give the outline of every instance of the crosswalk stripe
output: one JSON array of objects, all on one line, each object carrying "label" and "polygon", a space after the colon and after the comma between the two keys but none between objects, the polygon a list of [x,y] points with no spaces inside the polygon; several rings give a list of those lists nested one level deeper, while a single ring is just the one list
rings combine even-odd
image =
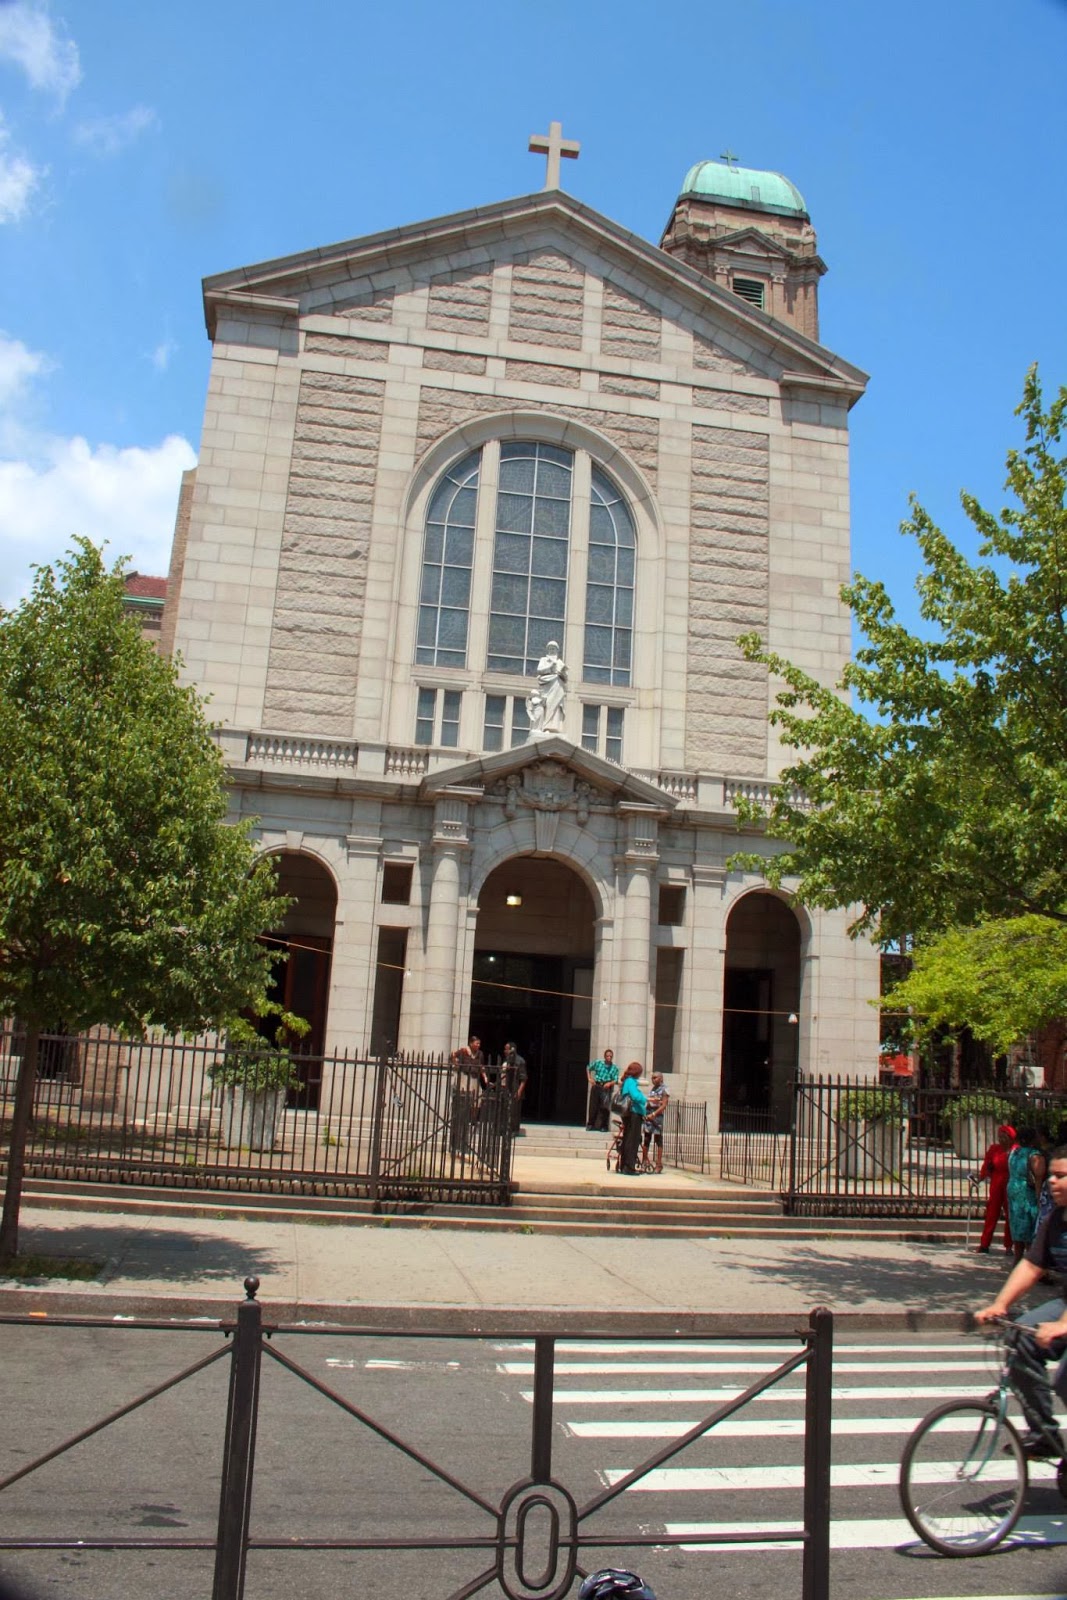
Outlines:
[{"label": "crosswalk stripe", "polygon": [[[630,1374],[655,1373],[742,1373],[765,1374],[777,1363],[699,1361],[687,1362],[613,1361],[609,1363],[591,1362],[555,1362],[553,1371],[559,1375],[593,1374],[603,1376],[619,1373]],[[929,1375],[931,1367],[929,1362],[904,1363],[862,1362],[857,1363],[837,1361],[833,1364],[835,1373],[921,1373]],[[992,1373],[987,1361],[939,1362],[936,1367],[939,1372],[973,1372]],[[508,1376],[531,1376],[535,1365],[531,1362],[517,1361],[500,1363],[497,1369]]]},{"label": "crosswalk stripe", "polygon": [[[831,1521],[830,1546],[832,1550],[881,1549],[909,1546],[926,1549],[904,1517],[881,1519],[848,1519]],[[795,1523],[682,1522],[667,1524],[666,1531],[672,1535],[683,1536],[692,1535],[694,1543],[682,1547],[694,1549],[716,1549],[714,1545],[700,1544],[700,1536],[731,1533],[751,1533],[753,1537],[729,1546],[729,1550],[777,1550],[800,1549],[800,1541],[760,1541],[759,1534],[793,1531]],[[1057,1545],[1067,1543],[1067,1517],[1024,1516],[1000,1547],[1003,1551],[1022,1545]]]},{"label": "crosswalk stripe", "polygon": [[[556,1341],[556,1353],[573,1354],[591,1353],[600,1354],[660,1353],[671,1354],[681,1351],[688,1354],[742,1354],[751,1357],[756,1352],[770,1356],[795,1354],[799,1347],[799,1340],[788,1343],[770,1343],[747,1341],[733,1343],[722,1341],[704,1342],[684,1340],[669,1341],[628,1340],[624,1341]],[[905,1356],[959,1354],[972,1354],[981,1346],[972,1338],[957,1343],[935,1344],[904,1343],[900,1344],[837,1344],[837,1354],[885,1356],[897,1353]],[[499,1352],[534,1350],[533,1341],[496,1342],[490,1347]]]},{"label": "crosswalk stripe", "polygon": [[[725,1403],[745,1392],[737,1388],[680,1388],[656,1390],[630,1389],[580,1390],[555,1389],[555,1404],[587,1405]],[[876,1399],[909,1402],[918,1398],[977,1398],[974,1384],[955,1387],[943,1385],[920,1386],[910,1385],[905,1389],[892,1386],[834,1387],[834,1399],[853,1401]],[[783,1384],[755,1396],[754,1402],[804,1402],[805,1388]],[[533,1390],[522,1390],[522,1399],[533,1402]]]},{"label": "crosswalk stripe", "polygon": [[[770,1491],[803,1488],[805,1470],[801,1464],[784,1466],[687,1468],[655,1468],[635,1483],[629,1492],[706,1492],[722,1490],[757,1490]],[[896,1487],[900,1476],[900,1462],[832,1465],[831,1484],[833,1488]],[[931,1462],[912,1469],[912,1481],[926,1484],[951,1481],[957,1469],[951,1462]],[[1029,1481],[1056,1481],[1056,1466],[1047,1462],[1031,1462],[1029,1466]],[[1015,1477],[1014,1464],[1005,1460],[1001,1475],[987,1470],[982,1473],[982,1489],[995,1482],[1012,1482]],[[610,1468],[602,1473],[608,1487],[620,1482],[633,1468]]]},{"label": "crosswalk stripe", "polygon": [[[624,1439],[629,1438],[678,1438],[698,1425],[698,1418],[689,1420],[621,1421],[565,1421],[561,1424],[567,1433],[576,1438]],[[716,1425],[709,1433],[715,1438],[730,1437],[755,1438],[804,1436],[805,1419],[762,1418],[750,1421],[729,1419]],[[830,1424],[834,1436],[910,1435],[921,1419],[915,1416],[896,1418],[834,1418]],[[959,1419],[954,1423],[942,1423],[942,1432],[973,1431],[973,1423],[966,1419]]]}]

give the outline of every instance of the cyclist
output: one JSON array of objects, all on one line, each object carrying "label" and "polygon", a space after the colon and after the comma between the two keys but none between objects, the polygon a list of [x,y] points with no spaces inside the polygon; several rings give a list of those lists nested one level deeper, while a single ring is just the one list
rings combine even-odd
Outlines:
[{"label": "cyclist", "polygon": [[[1029,1429],[1021,1441],[1030,1458],[1063,1457],[1067,1452],[1053,1411],[1052,1390],[1067,1405],[1067,1300],[1063,1287],[1067,1274],[1067,1146],[1061,1144],[1049,1157],[1048,1182],[1053,1208],[1041,1224],[1033,1242],[1015,1266],[993,1303],[976,1313],[976,1321],[982,1323],[1007,1316],[1012,1305],[1048,1274],[1061,1285],[1059,1294],[1025,1313],[1018,1321],[1034,1330],[1033,1339],[1022,1339],[1011,1356],[1013,1386],[1019,1398]],[[1047,1369],[1048,1362],[1056,1363],[1050,1387]]]}]

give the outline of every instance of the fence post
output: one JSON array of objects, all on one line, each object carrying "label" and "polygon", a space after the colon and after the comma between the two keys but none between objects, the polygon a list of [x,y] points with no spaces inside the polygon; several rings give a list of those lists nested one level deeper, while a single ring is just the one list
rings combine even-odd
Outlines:
[{"label": "fence post", "polygon": [[793,1077],[791,1095],[791,1110],[789,1140],[789,1162],[788,1189],[785,1201],[784,1210],[787,1215],[793,1214],[794,1197],[796,1192],[797,1149],[800,1115],[801,1075],[798,1071]]},{"label": "fence post", "polygon": [[247,1300],[239,1306],[232,1351],[212,1600],[243,1600],[254,1465],[262,1343],[262,1309],[255,1299],[260,1280],[251,1276],[244,1281]]},{"label": "fence post", "polygon": [[386,1084],[386,1057],[384,1052],[379,1052],[376,1063],[371,1132],[369,1194],[372,1204],[372,1210],[376,1213],[380,1211],[381,1203],[380,1192],[381,1162]]},{"label": "fence post", "polygon": [[831,1485],[831,1434],[833,1315],[825,1307],[817,1307],[810,1312],[809,1322],[811,1343],[806,1371],[804,1473],[804,1518],[805,1538],[803,1559],[802,1600],[829,1600],[830,1499]]},{"label": "fence post", "polygon": [[538,1335],[535,1339],[535,1360],[533,1402],[531,1463],[531,1478],[538,1483],[548,1483],[551,1479],[553,1395],[554,1389],[554,1361],[555,1337]]}]

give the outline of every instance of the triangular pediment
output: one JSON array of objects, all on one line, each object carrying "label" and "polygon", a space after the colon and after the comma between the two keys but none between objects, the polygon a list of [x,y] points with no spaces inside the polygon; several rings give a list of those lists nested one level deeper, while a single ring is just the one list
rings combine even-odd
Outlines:
[{"label": "triangular pediment", "polygon": [[[702,322],[744,340],[747,349],[765,348],[777,365],[847,376],[862,388],[866,376],[786,324],[773,320],[672,255],[629,232],[560,190],[545,192],[238,269],[203,280],[208,331],[213,334],[219,307],[239,304],[251,315],[258,305],[271,315],[312,316],[381,314],[388,296],[468,275],[461,295],[476,314],[479,293],[478,274],[534,256],[572,263],[576,272],[594,273],[631,300],[665,318]],[[748,239],[775,254],[772,244],[756,229],[743,229],[736,237]],[[454,321],[456,295],[448,313]]]},{"label": "triangular pediment", "polygon": [[420,799],[433,800],[446,791],[456,789],[478,790],[507,802],[509,791],[519,803],[550,806],[616,804],[622,801],[672,812],[678,801],[655,784],[620,767],[554,733],[535,739],[513,749],[489,754],[440,769],[423,779],[419,789]]},{"label": "triangular pediment", "polygon": [[732,254],[741,251],[750,255],[791,262],[800,260],[822,264],[820,258],[808,254],[803,256],[789,248],[776,238],[755,227],[746,227],[729,233],[715,236],[713,243],[714,250],[729,248]]}]

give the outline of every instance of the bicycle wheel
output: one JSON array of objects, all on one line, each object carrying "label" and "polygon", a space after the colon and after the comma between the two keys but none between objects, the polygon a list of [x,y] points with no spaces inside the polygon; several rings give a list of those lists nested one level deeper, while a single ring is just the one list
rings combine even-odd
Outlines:
[{"label": "bicycle wheel", "polygon": [[899,1488],[902,1508],[915,1532],[933,1549],[947,1556],[967,1556],[988,1553],[1010,1533],[1020,1515],[1027,1487],[1027,1463],[1019,1436],[1011,1423],[1000,1418],[996,1404],[952,1401],[934,1409],[922,1420],[909,1439],[902,1458]]}]

